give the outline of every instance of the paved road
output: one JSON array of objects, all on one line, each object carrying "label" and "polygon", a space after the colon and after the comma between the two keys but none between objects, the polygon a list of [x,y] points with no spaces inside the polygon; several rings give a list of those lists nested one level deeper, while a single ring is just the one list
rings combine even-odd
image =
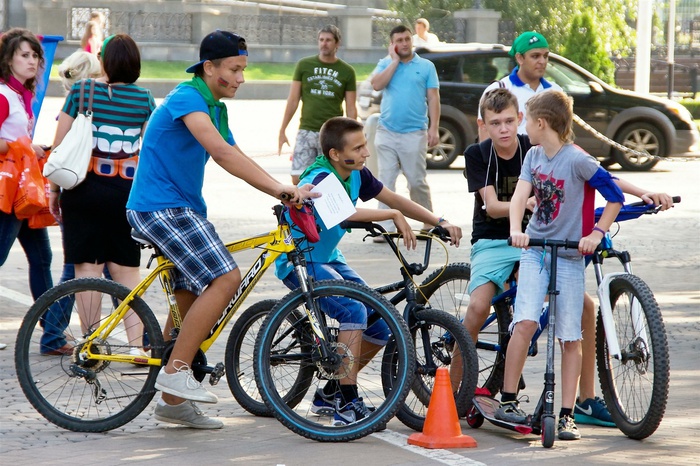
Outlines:
[{"label": "paved road", "polygon": [[[74,464],[86,461],[107,465],[130,463],[161,464],[165,461],[176,464],[225,462],[260,465],[299,465],[313,463],[404,465],[447,464],[512,465],[527,460],[549,465],[570,464],[658,464],[697,465],[700,454],[700,407],[695,396],[700,376],[700,364],[697,357],[700,346],[700,286],[698,282],[700,214],[700,162],[664,162],[650,173],[621,174],[635,184],[682,195],[684,202],[670,212],[623,224],[615,243],[631,251],[636,272],[650,284],[663,310],[671,354],[671,387],[667,413],[657,433],[643,441],[628,440],[616,429],[581,426],[583,440],[576,442],[557,442],[552,450],[543,450],[537,437],[519,435],[487,424],[475,431],[462,422],[463,433],[473,436],[479,444],[476,449],[430,450],[406,446],[406,436],[413,433],[395,419],[390,422],[386,431],[349,444],[320,444],[298,437],[273,419],[254,418],[242,410],[229,395],[225,380],[212,389],[222,400],[205,410],[223,420],[225,428],[215,432],[202,432],[156,423],[150,408],[124,427],[104,434],[83,434],[64,431],[48,423],[31,408],[17,385],[13,362],[14,341],[19,324],[30,303],[27,281],[27,265],[21,249],[16,243],[0,273],[0,341],[10,344],[0,355],[0,454],[4,464]],[[229,176],[213,164],[208,168],[206,194],[212,219],[224,238],[240,237],[274,228],[271,212],[272,200]],[[289,156],[276,157],[276,135],[284,101],[235,101],[230,104],[232,126],[241,147],[280,180],[288,180]],[[429,178],[436,210],[470,233],[472,203],[459,168],[430,172]],[[345,238],[343,250],[351,264],[374,286],[398,276],[398,267],[383,246],[363,242],[360,234],[354,233]],[[541,388],[543,355],[529,361],[526,367],[527,392],[534,401]],[[286,290],[268,273],[249,301],[281,296]],[[53,276],[59,278],[62,258],[59,231],[53,227],[50,234],[54,255]],[[37,141],[50,143],[54,132],[50,118],[41,118]],[[450,249],[449,261],[468,261],[468,243],[456,250]],[[224,338],[212,347],[210,361],[222,360]],[[59,109],[60,99],[48,99],[42,117]],[[591,276],[588,291],[595,289]]]}]

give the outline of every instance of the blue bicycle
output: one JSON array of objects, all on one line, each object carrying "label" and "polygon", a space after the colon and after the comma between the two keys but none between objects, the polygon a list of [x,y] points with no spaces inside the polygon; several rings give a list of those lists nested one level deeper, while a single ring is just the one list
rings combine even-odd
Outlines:
[{"label": "blue bicycle", "polygon": [[[598,286],[599,308],[597,326],[596,348],[598,372],[603,395],[614,422],[623,433],[632,439],[642,439],[654,434],[664,415],[668,396],[670,365],[666,333],[660,310],[651,290],[643,280],[632,274],[630,252],[613,249],[612,235],[607,234],[598,249],[589,259],[593,264]],[[476,345],[479,358],[479,385],[476,396],[494,397],[501,388],[505,364],[504,360],[510,335],[508,329],[512,318],[517,288],[514,272],[509,280],[509,289],[492,300],[492,310],[481,330]],[[615,222],[620,222],[659,212],[660,207],[639,202],[624,205]],[[549,322],[549,306],[545,303],[540,319],[540,329],[533,335],[528,354],[534,357],[538,352],[537,341]],[[603,260],[616,257],[625,272],[603,274]],[[459,319],[465,316],[468,299],[466,295],[455,296],[453,310]],[[466,417],[470,426],[476,428],[482,425],[485,417],[474,407]],[[527,429],[515,429],[523,433],[541,433],[541,426],[537,420]],[[601,208],[596,210],[596,218],[603,212]],[[680,197],[675,197],[674,202],[680,202]],[[525,382],[521,379],[521,390]]]}]

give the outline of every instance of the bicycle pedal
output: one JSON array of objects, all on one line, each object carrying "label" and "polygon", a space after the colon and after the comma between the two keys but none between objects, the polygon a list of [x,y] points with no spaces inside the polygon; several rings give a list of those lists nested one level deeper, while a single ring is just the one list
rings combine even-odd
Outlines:
[{"label": "bicycle pedal", "polygon": [[225,374],[225,368],[223,363],[219,362],[214,367],[210,375],[209,381],[212,386],[217,385],[220,380]]}]

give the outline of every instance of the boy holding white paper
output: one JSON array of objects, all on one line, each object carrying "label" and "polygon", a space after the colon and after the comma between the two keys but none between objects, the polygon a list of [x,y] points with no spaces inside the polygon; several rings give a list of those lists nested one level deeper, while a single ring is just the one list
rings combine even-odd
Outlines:
[{"label": "boy holding white paper", "polygon": [[[431,225],[439,225],[449,232],[452,244],[458,247],[462,234],[461,229],[416,203],[387,189],[364,165],[369,154],[361,122],[343,117],[336,117],[328,120],[320,129],[320,143],[324,153],[300,176],[299,187],[310,183],[317,186],[328,176],[335,176],[346,192],[352,205],[356,205],[358,199],[365,201],[375,198],[387,205],[390,209],[377,209],[360,208],[347,218],[353,221],[364,222],[393,221],[407,248],[416,249],[416,237],[407,221],[406,217]],[[365,309],[360,303],[348,299],[323,311],[340,322],[339,343],[346,346],[352,355],[360,355],[360,364],[352,364],[346,377],[329,381],[323,389],[317,390],[311,410],[316,414],[334,416],[335,425],[349,424],[363,418],[368,413],[367,408],[358,394],[356,382],[358,370],[387,342],[389,335],[384,322],[380,321],[367,328],[367,316],[373,311]],[[333,279],[343,279],[365,284],[361,277],[347,264],[338,246],[346,230],[337,225],[328,228],[316,212],[316,222],[321,227],[320,238],[306,254],[308,273],[318,280]],[[276,274],[291,290],[299,287],[286,256],[282,256],[276,262]]]}]

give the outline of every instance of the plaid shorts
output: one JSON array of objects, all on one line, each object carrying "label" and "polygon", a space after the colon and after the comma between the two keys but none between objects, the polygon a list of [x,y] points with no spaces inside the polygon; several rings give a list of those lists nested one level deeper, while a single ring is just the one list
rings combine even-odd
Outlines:
[{"label": "plaid shorts", "polygon": [[319,138],[320,133],[312,131],[300,129],[297,134],[292,159],[292,164],[291,175],[301,175],[306,168],[313,164],[317,156],[322,154]]},{"label": "plaid shorts", "polygon": [[205,218],[190,208],[170,208],[152,212],[139,212],[127,209],[127,218],[132,227],[142,234],[160,249],[166,257],[175,264],[178,273],[173,274],[175,289],[186,289],[198,295],[216,278],[236,269],[237,265],[216,232],[213,225]]}]

